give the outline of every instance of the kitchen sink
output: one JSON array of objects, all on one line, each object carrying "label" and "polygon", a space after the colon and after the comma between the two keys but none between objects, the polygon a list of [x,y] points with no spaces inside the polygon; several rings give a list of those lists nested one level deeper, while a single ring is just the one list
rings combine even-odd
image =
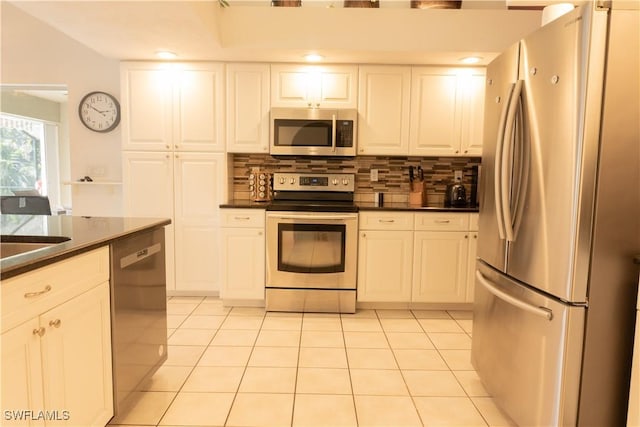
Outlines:
[{"label": "kitchen sink", "polygon": [[63,236],[0,236],[0,257],[2,259],[21,254],[41,249],[51,247],[70,240],[70,238]]}]

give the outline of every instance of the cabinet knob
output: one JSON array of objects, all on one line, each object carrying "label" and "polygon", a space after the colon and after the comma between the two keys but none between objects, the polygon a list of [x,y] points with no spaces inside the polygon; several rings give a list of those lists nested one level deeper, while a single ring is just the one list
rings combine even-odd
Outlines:
[{"label": "cabinet knob", "polygon": [[166,145],[166,149],[170,149],[170,145]]},{"label": "cabinet knob", "polygon": [[473,236],[474,239],[477,239],[478,237],[477,233],[476,235],[475,233]]},{"label": "cabinet knob", "polygon": [[464,152],[465,154],[468,153],[468,150],[465,150]]},{"label": "cabinet knob", "polygon": [[41,337],[46,333],[46,331],[44,327],[40,327],[36,329],[33,329],[33,335],[37,335]]},{"label": "cabinet knob", "polygon": [[61,326],[61,321],[60,319],[56,319],[49,322],[49,326],[53,327],[58,328]]},{"label": "cabinet knob", "polygon": [[467,239],[470,237],[467,235],[464,236],[466,240]]},{"label": "cabinet knob", "polygon": [[366,233],[362,233],[362,237],[365,238],[366,238]]},{"label": "cabinet knob", "polygon": [[459,150],[455,150],[455,153],[458,154],[459,152]]},{"label": "cabinet knob", "polygon": [[177,154],[175,154],[175,158],[179,158],[179,155]]},{"label": "cabinet knob", "polygon": [[174,146],[176,150],[177,148],[178,150],[179,146],[177,144]]},{"label": "cabinet knob", "polygon": [[259,236],[262,236],[263,234],[262,230],[261,232],[260,230],[258,233]]}]

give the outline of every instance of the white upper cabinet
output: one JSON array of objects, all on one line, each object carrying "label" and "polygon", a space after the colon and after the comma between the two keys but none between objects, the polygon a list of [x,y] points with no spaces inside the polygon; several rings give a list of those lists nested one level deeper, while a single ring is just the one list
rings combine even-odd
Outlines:
[{"label": "white upper cabinet", "polygon": [[271,107],[353,108],[357,108],[357,66],[348,65],[330,66],[317,66],[286,64],[271,64]]},{"label": "white upper cabinet", "polygon": [[359,66],[358,123],[358,143],[357,154],[362,155],[407,155],[409,151],[409,120],[411,77],[411,66],[377,66]]},{"label": "white upper cabinet", "polygon": [[484,93],[484,70],[478,69],[431,67],[413,67],[412,72],[410,141],[409,154],[421,156],[480,156],[481,152]]},{"label": "white upper cabinet", "polygon": [[229,63],[226,69],[227,103],[226,107],[227,127],[227,152],[236,153],[269,153],[269,122],[270,100],[270,69],[268,64],[240,63]]},{"label": "white upper cabinet", "polygon": [[128,150],[151,151],[170,150],[220,152],[224,151],[224,65],[216,63],[194,63],[176,64],[136,62],[123,62],[121,66],[121,93],[123,149]]}]

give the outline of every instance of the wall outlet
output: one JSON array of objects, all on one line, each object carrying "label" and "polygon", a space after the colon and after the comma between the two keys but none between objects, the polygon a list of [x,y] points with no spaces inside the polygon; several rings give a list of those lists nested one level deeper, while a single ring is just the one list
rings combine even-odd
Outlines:
[{"label": "wall outlet", "polygon": [[376,169],[371,169],[370,172],[370,181],[373,182],[377,182],[379,177],[378,176],[378,170]]},{"label": "wall outlet", "polygon": [[105,166],[97,165],[98,166],[93,166],[88,168],[88,175],[92,177],[104,177],[106,174],[106,168]]},{"label": "wall outlet", "polygon": [[458,170],[456,171],[454,171],[454,178],[455,182],[462,182],[463,172]]}]

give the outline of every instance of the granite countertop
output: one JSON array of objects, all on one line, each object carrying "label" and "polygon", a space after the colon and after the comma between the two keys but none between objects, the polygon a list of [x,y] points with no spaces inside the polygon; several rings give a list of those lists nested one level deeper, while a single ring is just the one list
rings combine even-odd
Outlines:
[{"label": "granite countertop", "polygon": [[[426,212],[478,212],[478,207],[446,207],[443,205],[417,206],[413,206],[406,203],[385,203],[381,206],[377,206],[372,202],[357,202],[355,203],[359,210],[364,211],[403,211]],[[227,204],[220,204],[220,208],[232,208],[241,209],[248,208],[265,209],[269,206],[269,202],[254,202],[250,200],[230,200]]]},{"label": "granite countertop", "polygon": [[0,215],[1,221],[0,233],[2,241],[25,242],[29,241],[29,237],[36,236],[42,240],[57,236],[68,237],[70,240],[45,248],[16,255],[0,260],[0,278],[5,279],[47,265],[108,244],[114,241],[136,233],[170,224],[171,219],[151,218],[94,217],[29,215]]}]

